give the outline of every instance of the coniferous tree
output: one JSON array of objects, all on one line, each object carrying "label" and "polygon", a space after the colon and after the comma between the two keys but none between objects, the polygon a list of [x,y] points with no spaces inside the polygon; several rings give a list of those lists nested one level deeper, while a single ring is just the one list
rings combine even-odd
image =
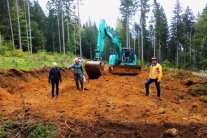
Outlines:
[{"label": "coniferous tree", "polygon": [[[149,40],[147,37],[148,36],[148,32],[146,28],[146,24],[147,14],[149,11],[149,0],[140,0],[140,6],[139,4],[141,11],[141,16],[140,20],[141,28],[141,60],[143,61],[147,60],[148,62],[150,58],[148,57],[151,57],[152,49],[151,51]],[[145,50],[145,54],[144,52]]]},{"label": "coniferous tree", "polygon": [[121,1],[120,9],[122,16],[122,20],[125,25],[126,35],[126,47],[129,47],[129,42],[130,36],[129,31],[130,33],[129,29],[129,25],[130,19],[132,16],[133,15],[135,14],[138,4],[136,0],[121,0],[120,3]]},{"label": "coniferous tree", "polygon": [[9,21],[11,32],[12,41],[13,49],[15,49],[14,38],[13,26],[11,17],[10,8],[10,4],[9,0],[7,0],[7,5],[9,18]]},{"label": "coniferous tree", "polygon": [[183,40],[182,35],[183,30],[182,25],[182,8],[181,8],[179,0],[177,0],[176,3],[175,7],[173,11],[174,15],[172,19],[171,27],[170,32],[171,30],[171,34],[170,47],[169,52],[171,53],[170,58],[172,61],[176,61],[176,65],[178,68],[179,64],[179,53],[181,50],[183,46],[182,43]]},{"label": "coniferous tree", "polygon": [[166,15],[165,16],[164,10],[156,0],[154,0],[154,11],[153,9],[155,20],[155,33],[156,45],[155,43],[157,50],[158,48],[158,54],[157,54],[159,58],[160,63],[161,62],[167,58],[167,43],[169,35],[168,26]]},{"label": "coniferous tree", "polygon": [[[95,56],[93,55],[95,50],[97,49],[96,45],[98,36],[97,37],[98,33],[98,30],[95,23],[93,23],[89,20],[90,21],[86,22],[87,23],[83,25],[82,34],[82,43],[83,49],[82,47],[83,52],[83,56],[89,59],[91,59]],[[106,48],[106,45],[105,46]]]},{"label": "coniferous tree", "polygon": [[193,51],[194,55],[193,53],[194,56],[193,60],[196,65],[197,68],[204,69],[207,67],[207,59],[206,61],[207,57],[207,10],[205,10],[206,8],[203,11],[203,12],[199,18],[198,19],[194,26],[195,30],[194,38],[193,43],[194,47]]},{"label": "coniferous tree", "polygon": [[[194,32],[193,31],[193,25],[195,18],[193,14],[191,9],[188,7],[187,7],[184,14],[182,16],[183,32],[183,50],[181,54],[182,59],[181,62],[182,62],[184,66],[190,65],[193,63],[191,63],[192,47],[192,37]],[[190,63],[187,63],[188,62]]]}]

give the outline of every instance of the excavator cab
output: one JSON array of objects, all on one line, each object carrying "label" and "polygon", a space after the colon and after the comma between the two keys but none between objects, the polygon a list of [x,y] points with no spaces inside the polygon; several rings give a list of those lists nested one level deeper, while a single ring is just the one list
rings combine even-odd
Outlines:
[{"label": "excavator cab", "polygon": [[138,64],[137,62],[137,58],[135,54],[133,49],[131,48],[122,48],[121,53],[121,58],[119,61],[118,59],[119,63],[120,64],[111,64],[112,62],[111,57],[115,56],[116,55],[111,55],[109,60],[110,68],[109,66],[109,71],[111,74],[120,75],[136,75],[140,72],[141,68],[141,66],[136,65]]},{"label": "excavator cab", "polygon": [[123,48],[122,51],[122,57],[121,62],[124,63],[129,64],[130,63],[134,63],[135,65],[137,64],[133,62],[135,61],[136,63],[135,59],[136,60],[134,56],[134,50],[131,48]]}]

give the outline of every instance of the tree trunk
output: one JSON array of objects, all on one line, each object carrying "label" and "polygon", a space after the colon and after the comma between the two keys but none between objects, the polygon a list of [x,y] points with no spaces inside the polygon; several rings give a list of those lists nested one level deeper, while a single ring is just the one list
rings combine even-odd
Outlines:
[{"label": "tree trunk", "polygon": [[42,42],[42,46],[43,50],[45,50],[44,37],[43,30],[41,28],[41,35],[42,39],[41,37]]},{"label": "tree trunk", "polygon": [[59,43],[60,53],[63,51],[60,49],[62,49],[60,35],[60,21],[59,17],[60,7],[60,3],[58,3],[58,10],[57,17],[58,29],[58,33]]},{"label": "tree trunk", "polygon": [[128,49],[129,45],[129,37],[128,34],[129,36],[128,29],[128,14],[126,17],[126,46]]},{"label": "tree trunk", "polygon": [[192,52],[191,54],[192,48],[192,40],[191,42],[192,38],[192,28],[191,26],[190,37],[190,50],[189,48],[190,52],[190,63],[192,58],[191,59],[192,56]]},{"label": "tree trunk", "polygon": [[136,44],[136,38],[134,38],[134,53],[136,50],[136,46],[135,48]]},{"label": "tree trunk", "polygon": [[11,33],[12,40],[13,50],[15,49],[14,40],[13,27],[11,19],[10,8],[9,0],[7,0],[7,5],[9,18],[10,25]]},{"label": "tree trunk", "polygon": [[67,27],[68,39],[68,46],[70,51],[70,45],[69,47],[70,43],[70,32],[69,28],[70,30],[69,23],[69,19],[67,19]]},{"label": "tree trunk", "polygon": [[29,43],[29,39],[28,36],[29,38],[28,29],[27,16],[27,11],[26,6],[27,2],[26,4],[27,0],[24,1],[24,6],[25,16],[26,30],[27,43],[28,45],[27,44],[28,49],[28,53],[30,50]]},{"label": "tree trunk", "polygon": [[19,49],[22,50],[22,46],[21,37],[21,31],[20,24],[19,13],[18,0],[16,0],[16,12],[17,16],[18,28],[19,44]]},{"label": "tree trunk", "polygon": [[54,37],[54,33],[52,33],[52,46],[53,52],[54,54],[55,46]]},{"label": "tree trunk", "polygon": [[155,24],[154,26],[154,30],[153,28],[154,34],[154,56],[156,56],[156,41],[155,28]]},{"label": "tree trunk", "polygon": [[141,17],[141,59],[144,63],[144,54],[143,51],[144,53],[143,46],[144,40],[143,27],[143,19]]},{"label": "tree trunk", "polygon": [[30,52],[32,55],[33,51],[32,40],[32,36],[31,32],[32,34],[31,30],[32,32],[31,28],[31,24],[30,11],[30,2],[31,1],[27,0],[27,6],[28,10],[27,8],[28,12],[28,17],[29,31],[29,36],[30,42],[29,40],[30,44]]},{"label": "tree trunk", "polygon": [[64,57],[66,53],[65,48],[65,38],[64,25],[64,19],[63,15],[64,17],[63,6],[62,0],[60,1],[61,3],[61,13],[62,27],[62,39],[63,43],[62,41],[63,47],[63,51]]},{"label": "tree trunk", "polygon": [[1,32],[0,35],[0,49],[2,47],[2,43]]},{"label": "tree trunk", "polygon": [[79,38],[79,42],[80,50],[79,48],[80,52],[80,57],[82,60],[82,51],[81,38],[81,23],[80,19],[79,6],[79,0],[77,0],[78,8],[78,25],[79,29],[78,27]]},{"label": "tree trunk", "polygon": [[139,60],[141,59],[140,56],[141,58],[140,51],[141,51],[140,48],[140,32],[138,32],[138,36],[137,37],[138,41],[137,45],[138,45],[137,51],[137,55]]},{"label": "tree trunk", "polygon": [[[92,50],[91,41],[90,44],[90,58],[92,61]],[[105,47],[105,49],[106,49],[106,48]],[[105,54],[106,56],[106,53]],[[105,58],[105,60],[106,60],[106,59]]]},{"label": "tree trunk", "polygon": [[162,62],[161,55],[161,48],[160,39],[159,41],[159,62]]},{"label": "tree trunk", "polygon": [[[128,33],[128,46],[129,48],[131,47],[131,36],[130,33]],[[129,29],[128,29],[129,30]],[[129,31],[128,31],[129,32]]]},{"label": "tree trunk", "polygon": [[76,56],[76,48],[77,50],[76,46],[76,42],[75,35],[76,37],[75,33],[76,29],[75,31],[75,25],[74,28],[74,52]]},{"label": "tree trunk", "polygon": [[177,53],[176,58],[177,56],[176,64],[177,68],[179,63],[178,62],[179,58],[178,60],[178,55],[179,51],[178,53],[178,47],[179,43],[177,43]]},{"label": "tree trunk", "polygon": [[61,41],[60,30],[59,17],[59,11],[58,9],[57,21],[58,25],[58,29],[59,43],[59,48],[60,54],[62,50],[61,49]]}]

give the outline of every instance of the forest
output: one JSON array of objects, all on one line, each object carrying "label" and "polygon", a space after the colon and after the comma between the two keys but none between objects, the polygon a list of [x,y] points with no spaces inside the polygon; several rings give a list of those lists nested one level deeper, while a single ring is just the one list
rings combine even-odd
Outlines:
[{"label": "forest", "polygon": [[[117,26],[114,28],[121,41],[124,46],[134,48],[136,52],[139,62],[149,62],[151,57],[154,55],[160,60],[158,61],[173,67],[198,70],[205,70],[207,67],[207,4],[201,13],[194,15],[190,7],[183,9],[180,4],[179,0],[176,0],[176,4],[174,6],[173,17],[169,24],[167,20],[165,12],[162,6],[157,0],[153,0],[153,5],[150,5],[150,0],[120,0],[120,10],[121,16],[117,20]],[[0,0],[0,54],[5,56],[8,51],[14,51],[19,50],[33,54],[39,51],[45,51],[51,53],[60,53],[64,55],[70,53],[88,59],[93,59],[97,41],[98,27],[94,21],[89,20],[85,23],[81,24],[77,11],[79,1],[71,0],[49,0],[47,4],[47,15],[43,10],[37,0],[32,1],[28,0]],[[114,48],[110,40],[111,39],[106,39],[106,44],[104,56],[104,60],[108,60],[109,55],[114,52]],[[149,11],[153,12],[152,16],[149,16]],[[133,21],[134,18],[140,22]],[[137,16],[138,11],[141,16]]]}]

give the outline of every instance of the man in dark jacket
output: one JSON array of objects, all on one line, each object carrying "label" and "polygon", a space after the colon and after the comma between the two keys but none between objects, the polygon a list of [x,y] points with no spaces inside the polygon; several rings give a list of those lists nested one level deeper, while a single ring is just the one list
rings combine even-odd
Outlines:
[{"label": "man in dark jacket", "polygon": [[77,91],[81,90],[79,89],[79,82],[80,80],[81,88],[82,91],[84,91],[83,84],[83,77],[84,71],[82,65],[78,62],[80,62],[79,58],[76,58],[75,61],[75,63],[69,67],[69,69],[73,68],[74,70],[74,77],[76,84]]},{"label": "man in dark jacket", "polygon": [[52,99],[55,99],[54,94],[54,90],[56,85],[56,98],[58,98],[59,92],[59,82],[62,82],[60,70],[57,68],[57,63],[54,62],[53,64],[53,68],[50,70],[49,75],[48,82],[51,83],[52,89]]}]

